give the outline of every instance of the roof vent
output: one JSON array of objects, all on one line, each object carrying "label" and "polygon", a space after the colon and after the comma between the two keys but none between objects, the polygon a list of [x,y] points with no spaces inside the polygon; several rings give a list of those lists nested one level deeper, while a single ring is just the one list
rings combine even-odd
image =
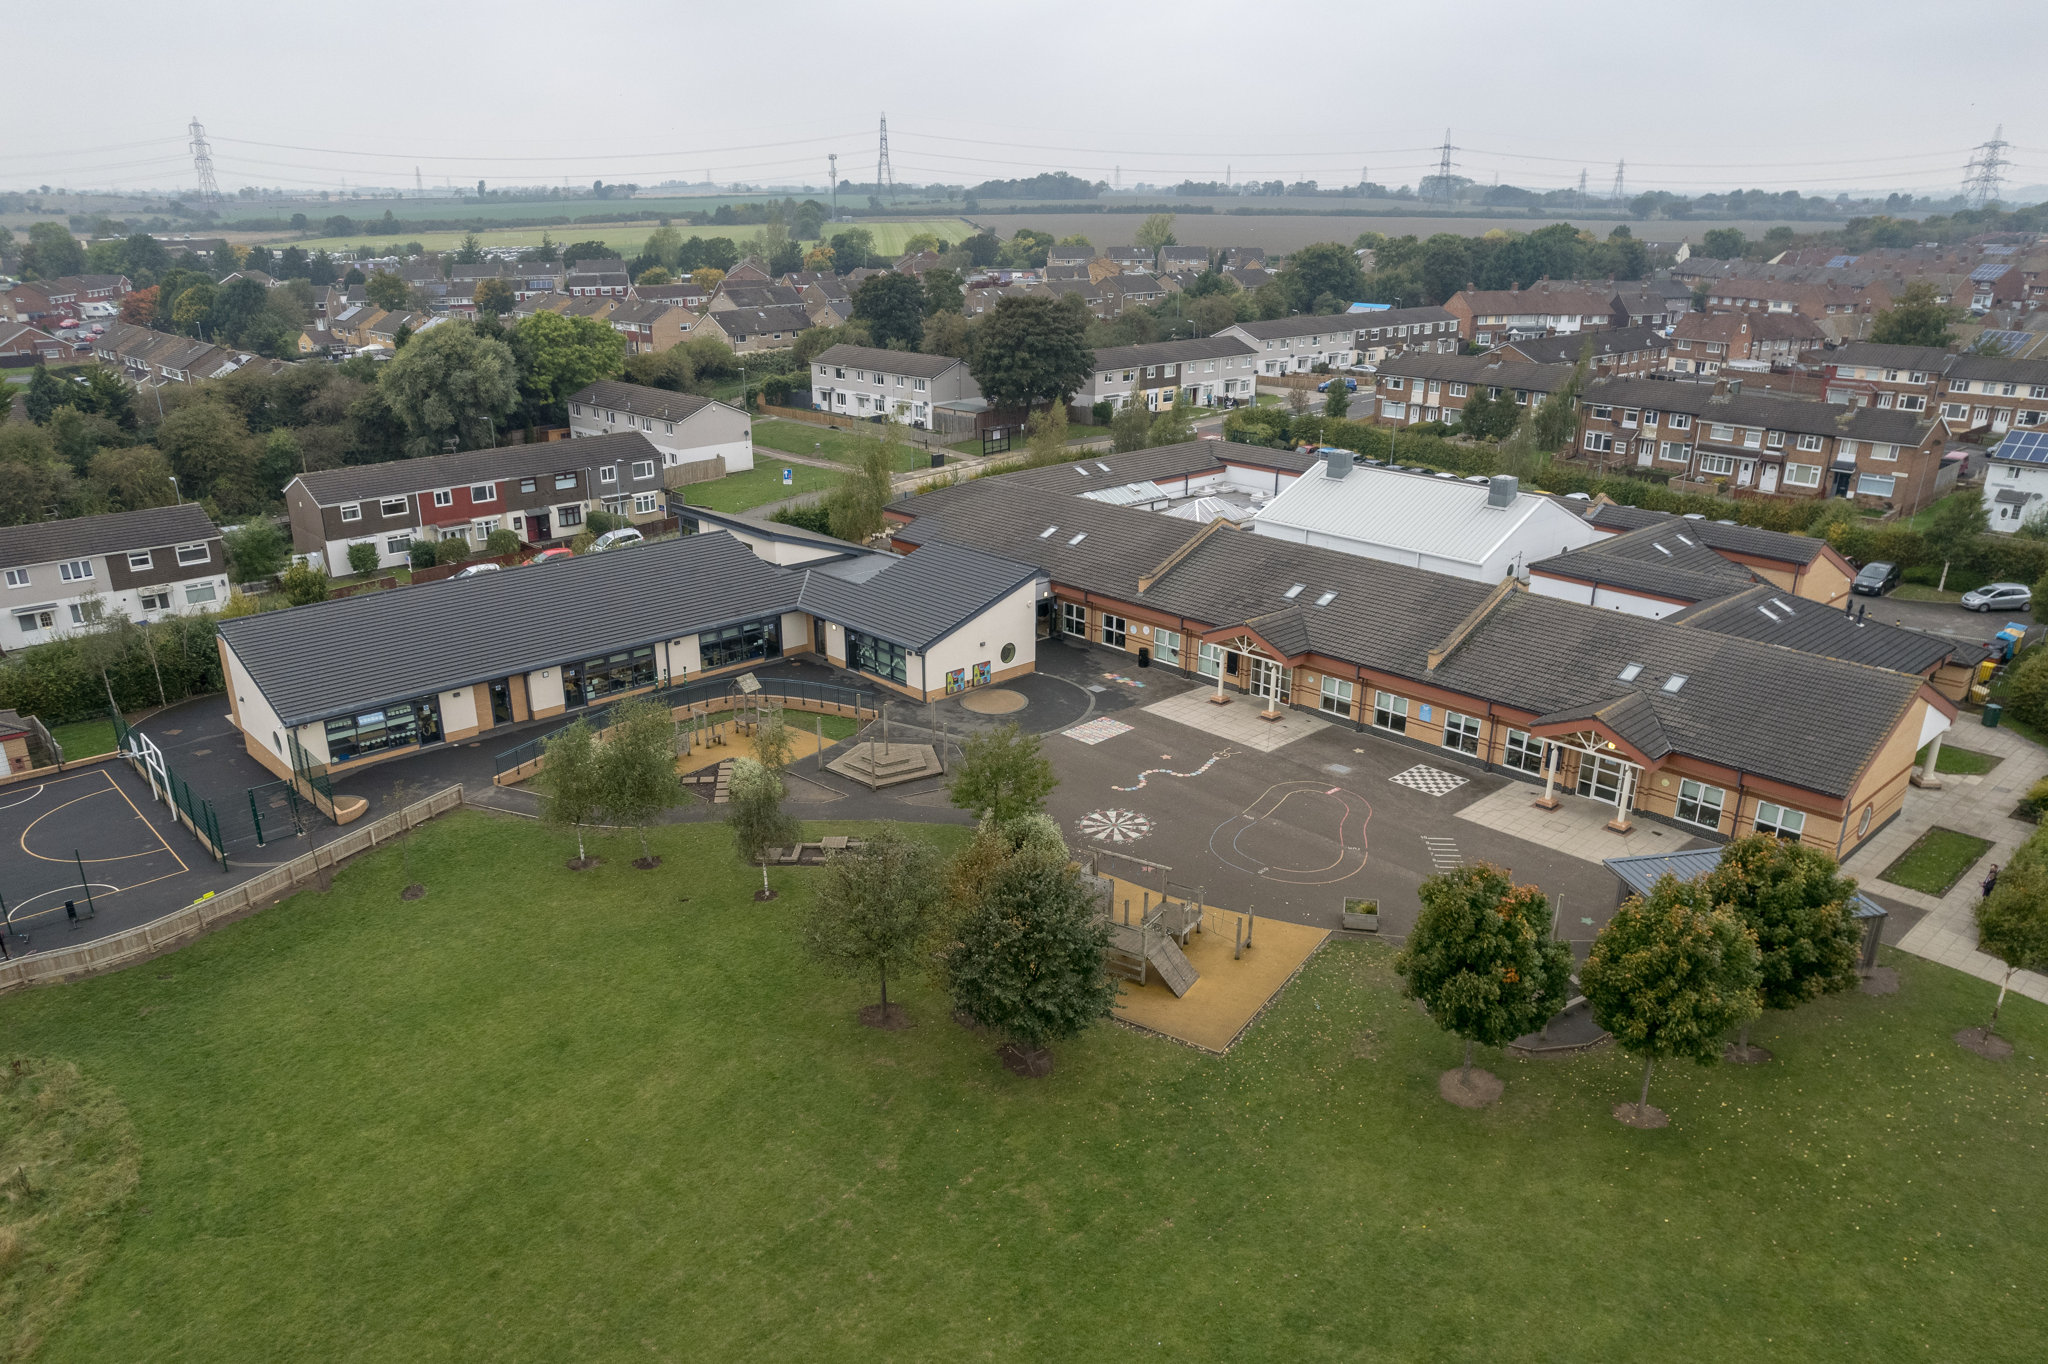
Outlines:
[{"label": "roof vent", "polygon": [[1329,448],[1324,452],[1326,476],[1331,479],[1343,479],[1351,471],[1352,463],[1351,452],[1334,448]]},{"label": "roof vent", "polygon": [[1519,491],[1518,477],[1511,475],[1494,475],[1488,483],[1488,503],[1489,507],[1504,508],[1510,506],[1516,501]]},{"label": "roof vent", "polygon": [[1682,688],[1688,679],[1686,674],[1673,674],[1666,680],[1661,689],[1665,693],[1676,693]]},{"label": "roof vent", "polygon": [[1631,662],[1624,667],[1618,675],[1618,680],[1625,682],[1633,682],[1643,671],[1644,665],[1638,662]]},{"label": "roof vent", "polygon": [[1086,538],[1087,532],[1084,531],[1075,535],[1067,542],[1070,546],[1077,545]]},{"label": "roof vent", "polygon": [[1291,600],[1297,597],[1305,589],[1305,584],[1297,582],[1283,593],[1283,598]]},{"label": "roof vent", "polygon": [[1041,532],[1039,538],[1044,539],[1050,538],[1058,529],[1056,524],[1050,525]]}]

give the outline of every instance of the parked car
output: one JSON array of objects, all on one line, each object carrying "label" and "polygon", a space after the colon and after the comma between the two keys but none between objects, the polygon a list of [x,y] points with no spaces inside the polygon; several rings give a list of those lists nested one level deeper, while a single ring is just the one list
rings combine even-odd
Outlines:
[{"label": "parked car", "polygon": [[2028,611],[2031,606],[2031,590],[2027,585],[2007,582],[1986,584],[1962,595],[1960,604],[1967,609],[1980,612],[1996,611]]},{"label": "parked car", "polygon": [[490,562],[482,562],[466,566],[455,576],[459,578],[467,578],[500,571],[501,565]]},{"label": "parked car", "polygon": [[597,537],[592,546],[592,552],[602,552],[627,545],[642,542],[645,537],[637,528],[623,527],[609,531]]},{"label": "parked car", "polygon": [[533,556],[529,563],[539,563],[562,559],[574,558],[573,551],[566,547],[557,546],[543,550]]},{"label": "parked car", "polygon": [[[1359,386],[1356,378],[1344,377],[1343,382],[1349,391],[1355,392]],[[1317,386],[1317,392],[1326,392],[1336,379],[1328,380]]]},{"label": "parked car", "polygon": [[1901,573],[1896,564],[1879,561],[1867,564],[1859,571],[1852,583],[1852,591],[1859,595],[1882,596],[1888,593],[1899,584]]}]

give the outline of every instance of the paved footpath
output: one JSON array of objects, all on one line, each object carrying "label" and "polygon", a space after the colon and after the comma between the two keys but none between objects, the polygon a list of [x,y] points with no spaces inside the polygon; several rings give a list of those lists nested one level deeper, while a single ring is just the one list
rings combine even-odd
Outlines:
[{"label": "paved footpath", "polygon": [[[1974,714],[1966,711],[1962,722],[1943,737],[1946,746],[1974,751],[2003,759],[1991,772],[1978,776],[1941,775],[1942,789],[1910,788],[1901,816],[1846,859],[1844,866],[1873,895],[1924,911],[1924,916],[1898,942],[1900,948],[1995,983],[2005,977],[2005,965],[1978,950],[1974,911],[1981,897],[1980,883],[1992,864],[2004,865],[2037,827],[2033,822],[2012,817],[2022,795],[2048,772],[2048,750],[2004,728],[1988,729],[1976,723]],[[1879,879],[1879,874],[1930,827],[1947,828],[1989,839],[1994,845],[1944,897],[1928,895]],[[2048,1003],[2048,976],[2017,971],[2010,982],[2014,991]]]}]

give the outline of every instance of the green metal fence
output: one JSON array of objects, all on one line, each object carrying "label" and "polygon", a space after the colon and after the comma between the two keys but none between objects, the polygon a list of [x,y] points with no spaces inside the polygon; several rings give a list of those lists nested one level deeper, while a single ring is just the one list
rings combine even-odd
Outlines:
[{"label": "green metal fence", "polygon": [[228,868],[218,816],[211,801],[195,794],[189,784],[175,773],[157,745],[146,735],[132,729],[118,712],[111,712],[118,749],[149,783],[154,794],[170,803],[190,829],[203,840],[223,870]]}]

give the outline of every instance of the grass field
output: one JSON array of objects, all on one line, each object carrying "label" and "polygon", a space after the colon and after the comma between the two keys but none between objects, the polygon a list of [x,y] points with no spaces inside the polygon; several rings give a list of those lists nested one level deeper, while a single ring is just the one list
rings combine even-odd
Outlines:
[{"label": "grass field", "polygon": [[51,738],[62,747],[66,761],[114,751],[116,744],[114,727],[110,718],[75,722],[51,727]]},{"label": "grass field", "polygon": [[[658,224],[648,222],[557,225],[543,228],[485,228],[476,234],[485,247],[528,247],[540,245],[543,235],[552,237],[557,246],[592,240],[601,241],[629,259],[638,253]],[[461,244],[466,232],[400,232],[394,234],[304,238],[289,233],[270,236],[252,236],[251,241],[264,241],[276,246],[299,245],[307,251],[342,248],[380,250],[395,241],[401,244],[417,241],[427,250],[449,250]],[[951,243],[974,233],[974,226],[954,216],[925,219],[863,220],[857,223],[831,225],[827,235],[856,225],[873,233],[876,252],[886,255],[900,254],[909,237],[928,231]],[[725,236],[739,244],[759,231],[759,225],[690,227],[682,225],[683,236]]]},{"label": "grass field", "polygon": [[1937,827],[1929,829],[1879,875],[1881,879],[1935,896],[1945,895],[1992,845],[1990,841],[1970,834]]},{"label": "grass field", "polygon": [[1949,1035],[1989,1013],[1991,985],[1895,954],[1900,994],[1839,996],[1760,1023],[1769,1066],[1660,1069],[1653,1095],[1674,1125],[1649,1133],[1615,1124],[1609,1106],[1634,1095],[1637,1066],[1608,1050],[1546,1063],[1481,1056],[1508,1084],[1499,1107],[1471,1113],[1440,1102],[1435,1081],[1461,1048],[1398,997],[1386,947],[1330,944],[1227,1059],[1109,1026],[1060,1047],[1051,1080],[1012,1078],[922,985],[895,983],[915,1027],[879,1034],[853,1021],[871,988],[821,976],[793,945],[813,871],[773,870],[783,898],[758,905],[716,826],[656,829],[662,869],[634,871],[632,836],[598,841],[601,869],[567,873],[570,840],[509,819],[459,813],[416,832],[410,864],[429,894],[407,904],[394,851],[346,867],[326,894],[310,892],[163,958],[99,979],[0,997],[0,1030],[13,1054],[71,1060],[127,1107],[141,1148],[141,1177],[108,1264],[85,1288],[37,1360],[503,1359],[1582,1359],[2037,1359],[2048,1193],[2048,1011],[2015,996],[2003,1024],[2018,1053],[2002,1065],[1960,1051]]},{"label": "grass field", "polygon": [[[752,429],[753,443],[758,447],[849,463],[856,459],[865,440],[861,434],[793,421],[764,418],[755,420]],[[901,447],[894,463],[896,470],[905,471],[930,468],[929,453],[913,447]]]},{"label": "grass field", "polygon": [[[827,490],[837,485],[844,476],[838,472],[807,464],[774,464],[771,458],[756,454],[755,468],[711,481],[687,485],[679,490],[686,504],[728,512],[738,512],[795,495]],[[783,485],[782,473],[785,468],[793,471],[793,485]]]},{"label": "grass field", "polygon": [[[1984,775],[2003,762],[2001,757],[1945,744],[1936,757],[1936,771],[1941,774],[1968,775]],[[1924,763],[1925,747],[1916,755],[1915,764]]]}]

